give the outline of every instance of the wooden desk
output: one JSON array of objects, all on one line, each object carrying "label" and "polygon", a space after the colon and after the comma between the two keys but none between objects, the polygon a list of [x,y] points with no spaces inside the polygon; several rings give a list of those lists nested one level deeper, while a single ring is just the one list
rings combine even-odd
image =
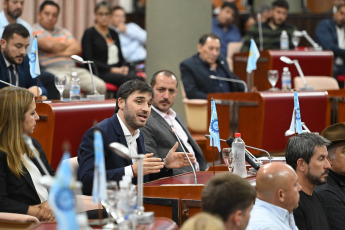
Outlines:
[{"label": "wooden desk", "polygon": [[[288,137],[285,137],[285,131],[289,129],[291,123],[294,104],[292,92],[261,92],[257,93],[220,93],[208,95],[208,125],[210,122],[210,100],[212,96],[216,103],[220,133],[220,138],[226,139],[230,136],[234,137],[234,132],[240,132],[244,141],[248,145],[264,149],[270,152],[280,152],[284,151]],[[298,92],[302,120],[311,131],[320,133],[325,127],[326,118],[331,113],[327,109],[327,105],[328,101],[327,92]],[[221,142],[222,149],[227,147],[226,143]],[[254,151],[251,153],[255,154],[258,153]]]},{"label": "wooden desk", "polygon": [[[144,203],[145,211],[155,211],[155,217],[166,217],[173,220],[181,226],[186,219],[201,211],[201,193],[206,183],[214,176],[213,172],[208,171],[196,172],[198,184],[194,184],[194,176],[192,172],[179,175],[174,177],[164,178],[151,182],[145,183],[143,191],[144,195]],[[255,187],[256,181],[255,176],[251,176],[246,179]],[[216,171],[215,174],[224,173],[220,171]]]},{"label": "wooden desk", "polygon": [[[267,78],[268,70],[277,69],[280,77],[283,71],[283,67],[288,67],[291,73],[292,81],[292,89],[293,87],[293,78],[299,75],[294,64],[290,65],[283,63],[280,59],[281,56],[287,56],[293,60],[297,59],[305,76],[333,76],[333,51],[298,51],[290,50],[286,51],[274,50],[265,50],[260,52],[260,57],[257,63],[257,69],[254,73],[254,86],[256,86],[259,91],[267,90],[271,87]],[[234,73],[240,78],[245,81],[247,76],[246,69],[248,56],[248,52],[236,53],[233,58],[234,62]],[[276,87],[281,88],[281,78],[279,77]]]},{"label": "wooden desk", "polygon": [[40,118],[32,136],[39,141],[53,169],[56,169],[61,159],[63,151],[63,144],[67,141],[70,145],[70,150],[71,156],[76,156],[80,142],[85,132],[92,127],[95,121],[99,122],[106,118],[111,117],[114,111],[116,100],[107,100],[98,102],[92,101],[66,102],[55,101],[52,103],[36,103],[36,110]]}]

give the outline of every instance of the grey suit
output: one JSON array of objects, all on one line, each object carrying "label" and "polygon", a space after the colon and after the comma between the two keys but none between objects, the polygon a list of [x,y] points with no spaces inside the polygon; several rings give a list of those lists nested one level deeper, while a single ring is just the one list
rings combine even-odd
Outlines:
[{"label": "grey suit", "polygon": [[[171,129],[170,125],[152,108],[151,114],[145,126],[140,130],[143,134],[144,138],[144,142],[146,153],[154,153],[155,157],[165,158],[170,149],[173,147],[177,140],[176,136],[174,134]],[[177,113],[176,119],[181,125],[188,136],[188,140],[191,145],[192,146],[201,171],[204,171],[207,167],[207,163],[199,146],[196,142],[192,137],[189,131],[182,118]],[[167,170],[165,176],[169,176],[176,175],[192,171],[191,167],[189,166],[178,169]],[[176,150],[178,152],[183,152],[182,146],[178,146]]]}]

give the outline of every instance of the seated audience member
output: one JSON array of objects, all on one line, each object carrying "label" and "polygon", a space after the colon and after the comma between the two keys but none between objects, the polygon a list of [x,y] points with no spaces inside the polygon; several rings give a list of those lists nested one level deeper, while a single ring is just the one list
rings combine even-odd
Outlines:
[{"label": "seated audience member", "polygon": [[250,14],[246,14],[241,17],[239,21],[239,27],[241,35],[241,36],[245,36],[252,26],[254,26],[256,22],[256,20],[254,16]]},{"label": "seated audience member", "polygon": [[292,213],[294,209],[298,207],[300,186],[298,182],[298,178],[296,172],[287,164],[279,162],[273,162],[275,163],[264,164],[259,170],[256,179],[256,188],[257,196],[254,207],[251,212],[251,217],[248,225],[247,230],[268,230],[270,229],[275,230],[279,229],[288,230],[298,230],[295,224],[294,218]]},{"label": "seated audience member", "polygon": [[129,80],[134,79],[143,80],[143,78],[137,76],[124,65],[125,61],[122,55],[119,38],[116,32],[109,28],[111,10],[109,4],[103,1],[104,2],[97,3],[94,10],[95,16],[95,26],[90,28],[85,31],[82,39],[83,57],[87,60],[94,60],[94,63],[97,70],[96,73],[106,82],[119,86]]},{"label": "seated audience member", "polygon": [[[83,68],[77,67],[75,66],[75,62],[71,59],[71,55],[75,55],[81,53],[81,48],[79,44],[73,36],[68,30],[56,26],[60,9],[59,5],[56,2],[48,0],[49,1],[43,1],[39,8],[38,21],[33,27],[33,34],[37,36],[37,38],[39,53],[40,65],[42,69],[55,75],[63,75],[67,76],[67,83],[65,88],[65,92],[69,92],[69,83],[72,76],[72,72],[77,72],[80,82],[81,90],[86,94],[93,94],[94,92],[93,86],[89,71]],[[94,82],[97,90],[100,94],[104,94],[106,90],[105,82],[94,75]]]},{"label": "seated audience member", "polygon": [[345,123],[340,123],[329,126],[324,130],[321,135],[332,142],[328,147],[329,159],[331,166],[331,168],[328,175],[326,184],[316,186],[315,190],[320,197],[323,205],[330,225],[330,229],[335,230],[339,230],[344,229],[345,223],[345,219],[343,218],[345,214],[345,146]]},{"label": "seated audience member", "polygon": [[223,222],[218,216],[203,212],[200,212],[192,217],[188,218],[186,222],[182,225],[181,230],[225,230],[225,227]]},{"label": "seated audience member", "polygon": [[202,211],[215,215],[220,216],[224,223],[227,230],[242,230],[246,229],[250,216],[251,211],[255,200],[255,191],[254,186],[250,185],[248,181],[234,174],[227,173],[223,173],[215,176],[210,180],[204,188],[202,192]]},{"label": "seated audience member", "polygon": [[111,28],[115,30],[118,34],[120,40],[121,48],[123,55],[125,60],[129,62],[137,63],[145,61],[147,53],[145,46],[147,37],[146,31],[136,24],[132,22],[126,24],[126,13],[124,9],[120,6],[116,6],[112,9],[111,22]]},{"label": "seated audience member", "polygon": [[345,33],[345,28],[344,30],[345,22],[345,5],[340,5],[337,9],[337,11],[333,14],[333,18],[325,19],[318,23],[315,32],[316,37],[316,41],[321,45],[323,49],[328,50],[333,50],[334,55],[333,75],[336,79],[338,75],[345,75]]},{"label": "seated audience member", "polygon": [[300,230],[308,229],[319,230],[326,230],[330,229],[326,215],[321,203],[320,198],[316,192],[314,192],[314,187],[317,185],[326,183],[328,172],[330,168],[330,164],[327,159],[328,155],[327,148],[330,142],[318,134],[308,133],[303,133],[296,136],[291,137],[288,141],[285,153],[286,161],[292,168],[294,168],[298,176],[298,183],[302,186],[298,208],[293,211],[296,225]]},{"label": "seated audience member", "polygon": [[198,49],[198,53],[180,63],[180,67],[181,75],[187,98],[192,99],[206,99],[208,93],[227,92],[231,92],[244,91],[244,87],[243,84],[212,79],[209,78],[210,75],[233,79],[240,79],[235,74],[230,71],[226,58],[220,55],[220,40],[217,35],[210,33],[202,36],[199,40]]},{"label": "seated audience member", "polygon": [[221,45],[220,50],[220,54],[226,57],[227,55],[227,51],[228,43],[233,42],[240,42],[241,40],[241,36],[240,32],[236,26],[235,27],[234,22],[238,14],[238,10],[235,4],[234,3],[224,2],[222,6],[218,15],[213,18],[212,23],[212,33],[216,34],[219,38]]},{"label": "seated audience member", "polygon": [[[268,5],[264,5],[266,4],[262,5],[258,10],[258,13],[262,14],[261,15],[261,23],[264,23],[268,21],[271,17],[271,7]],[[258,21],[258,18],[257,19]]]},{"label": "seated audience member", "polygon": [[[0,76],[0,80],[11,84],[17,86],[21,87],[26,88],[32,93],[36,96],[44,95],[45,97],[42,99],[46,99],[47,91],[39,80],[39,87],[37,87],[37,79],[33,79],[30,74],[29,59],[27,55],[27,49],[29,45],[30,37],[29,32],[24,26],[20,24],[15,23],[6,26],[1,39],[0,70],[1,68]],[[9,85],[0,82],[0,89]]]},{"label": "seated audience member", "polygon": [[[115,109],[115,115],[102,121],[97,126],[103,137],[103,142],[106,172],[108,180],[114,180],[118,181],[122,179],[123,175],[128,175],[134,177],[138,175],[138,161],[130,161],[122,158],[116,154],[109,148],[109,144],[113,142],[118,142],[128,147],[131,156],[135,156],[138,154],[145,154],[145,150],[143,136],[139,129],[145,125],[148,118],[150,116],[153,92],[151,87],[145,82],[137,80],[130,80],[121,85],[117,93],[117,101]],[[89,196],[92,192],[92,188],[94,172],[94,128],[90,128],[83,136],[78,152],[78,178],[83,184],[83,193]],[[146,154],[143,162],[143,169],[144,175],[155,173],[159,173],[167,168],[178,168],[190,165],[184,153],[175,152],[177,145],[173,145],[163,162],[161,158],[153,157],[153,153]],[[193,163],[195,159],[191,153],[189,155]],[[148,176],[144,176],[144,181],[149,180]]]},{"label": "seated audience member", "polygon": [[[287,23],[286,22],[288,15],[289,6],[287,0],[277,0],[272,3],[272,11],[271,9],[272,14],[270,19],[262,24],[263,44],[263,49],[267,49],[280,50],[280,38],[282,31],[286,31],[289,37],[289,46],[292,50],[293,46],[291,39],[292,33],[296,30],[295,26]],[[258,24],[255,24],[246,35],[243,40],[243,45],[240,51],[249,51],[250,47],[250,39],[252,38],[255,40],[256,44],[260,44],[259,37],[259,29]]]},{"label": "seated audience member", "polygon": [[332,12],[333,15],[337,10],[340,5],[344,5],[345,4],[345,0],[333,0],[333,7],[331,12]]},{"label": "seated audience member", "polygon": [[[53,221],[55,218],[47,202],[48,194],[48,189],[40,184],[39,180],[44,173],[29,146],[24,142],[23,135],[31,135],[39,118],[36,112],[36,106],[33,94],[26,89],[15,87],[8,87],[0,89],[0,185],[0,212],[6,212],[32,215],[43,221]],[[40,158],[50,174],[54,173],[38,141],[32,138],[35,150],[39,154]]]},{"label": "seated audience member", "polygon": [[[182,117],[175,112],[172,108],[178,91],[177,90],[178,82],[176,76],[171,71],[163,70],[155,73],[151,80],[151,84],[154,94],[153,103],[150,116],[145,126],[141,130],[144,136],[144,140],[145,148],[147,153],[154,153],[154,156],[164,159],[174,144],[178,141],[175,135],[172,131],[172,127],[182,143],[186,152],[191,153],[195,156],[196,160],[194,165],[197,171],[201,170],[203,171],[207,168],[207,163],[199,146],[193,138],[184,122]],[[178,175],[187,172],[192,171],[192,169],[189,165],[188,167],[179,168],[168,170],[166,176]],[[180,146],[175,150],[183,153],[183,148]]]}]

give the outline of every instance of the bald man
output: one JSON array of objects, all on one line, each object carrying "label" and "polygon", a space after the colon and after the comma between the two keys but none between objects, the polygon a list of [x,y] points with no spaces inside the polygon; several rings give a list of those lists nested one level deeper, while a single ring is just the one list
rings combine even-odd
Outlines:
[{"label": "bald man", "polygon": [[291,166],[280,162],[273,162],[275,163],[264,164],[259,170],[257,175],[256,184],[257,196],[254,207],[251,212],[251,217],[248,225],[247,230],[255,229],[258,230],[263,229],[268,230],[270,229],[275,230],[279,229],[284,230],[293,230],[298,229],[295,224],[294,218],[292,213],[294,209],[298,207],[299,197],[299,192],[302,188],[298,182],[298,176]]}]

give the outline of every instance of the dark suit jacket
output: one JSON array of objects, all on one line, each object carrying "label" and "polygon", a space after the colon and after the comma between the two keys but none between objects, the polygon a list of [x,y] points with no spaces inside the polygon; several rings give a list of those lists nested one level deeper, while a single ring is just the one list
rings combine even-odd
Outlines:
[{"label": "dark suit jacket", "polygon": [[332,230],[337,230],[344,229],[345,223],[345,218],[344,220],[345,212],[345,183],[341,181],[338,177],[331,169],[327,178],[327,183],[319,186],[316,186],[315,190],[320,197],[328,219],[328,221]]},{"label": "dark suit jacket", "polygon": [[[141,130],[144,136],[145,149],[147,153],[154,153],[155,156],[164,159],[169,151],[174,145],[177,141],[176,137],[172,131],[170,126],[156,111],[152,109],[151,114],[145,126]],[[189,142],[193,148],[197,160],[199,164],[200,170],[204,171],[207,167],[207,163],[203,155],[202,151],[196,142],[192,137],[187,127],[183,121],[182,117],[177,114],[176,119],[181,125],[188,136]],[[177,169],[169,170],[165,172],[161,172],[160,177],[176,175],[192,171],[192,168],[190,166]],[[181,145],[175,150],[178,152],[183,152]]]},{"label": "dark suit jacket", "polygon": [[[115,114],[110,118],[108,118],[99,123],[98,124],[98,128],[102,134],[104,150],[106,174],[107,180],[113,180],[120,181],[124,174],[124,167],[132,164],[132,162],[128,160],[122,158],[116,154],[109,148],[109,144],[113,142],[118,142],[126,146],[127,144],[123,131],[118,119],[117,114]],[[78,178],[83,184],[83,193],[87,195],[91,195],[92,191],[94,171],[94,128],[90,128],[84,135],[80,144],[78,152],[78,161],[79,165],[78,170]],[[141,154],[145,154],[144,141],[141,133],[137,139],[138,153]],[[148,181],[148,176],[143,179]]]},{"label": "dark suit jacket", "polygon": [[[12,173],[8,167],[7,160],[7,156],[5,152],[0,151],[0,212],[6,212],[15,213],[26,214],[30,205],[36,205],[41,203],[40,199],[37,193],[30,175],[26,168],[23,166],[24,175],[21,175],[19,179]],[[44,152],[37,140],[32,138],[33,143],[40,155],[40,157],[45,166],[48,170],[51,175],[55,174],[48,162]],[[32,159],[33,163],[37,166],[42,175],[45,175],[43,170],[36,159]]]},{"label": "dark suit jacket", "polygon": [[[213,88],[213,82],[211,82],[215,80],[209,78],[210,74],[210,68],[209,64],[205,62],[200,58],[198,53],[180,63],[180,70],[183,83],[187,98],[192,99],[207,99],[207,94],[215,92]],[[227,78],[239,79],[235,74],[231,72],[228,66],[226,59],[220,55],[217,61],[217,65],[221,67],[227,74]],[[232,92],[244,91],[244,85],[239,83],[228,82],[231,93]]]},{"label": "dark suit jacket", "polygon": [[332,50],[336,59],[336,57],[340,57],[344,59],[345,61],[345,49],[343,49],[339,48],[335,21],[332,19],[325,19],[318,23],[318,24],[315,31],[316,41],[321,45],[324,50]]},{"label": "dark suit jacket", "polygon": [[[29,88],[37,85],[37,80],[32,78],[30,72],[29,59],[27,55],[26,55],[21,65],[16,65],[17,69],[18,76],[19,82],[19,86],[25,88]],[[7,66],[2,53],[0,49],[0,79],[4,81],[9,83],[10,82],[10,78]],[[42,90],[42,95],[47,95],[47,92],[45,88],[41,82],[39,80],[39,86]],[[0,89],[8,86],[8,85],[1,83],[0,84]]]}]

